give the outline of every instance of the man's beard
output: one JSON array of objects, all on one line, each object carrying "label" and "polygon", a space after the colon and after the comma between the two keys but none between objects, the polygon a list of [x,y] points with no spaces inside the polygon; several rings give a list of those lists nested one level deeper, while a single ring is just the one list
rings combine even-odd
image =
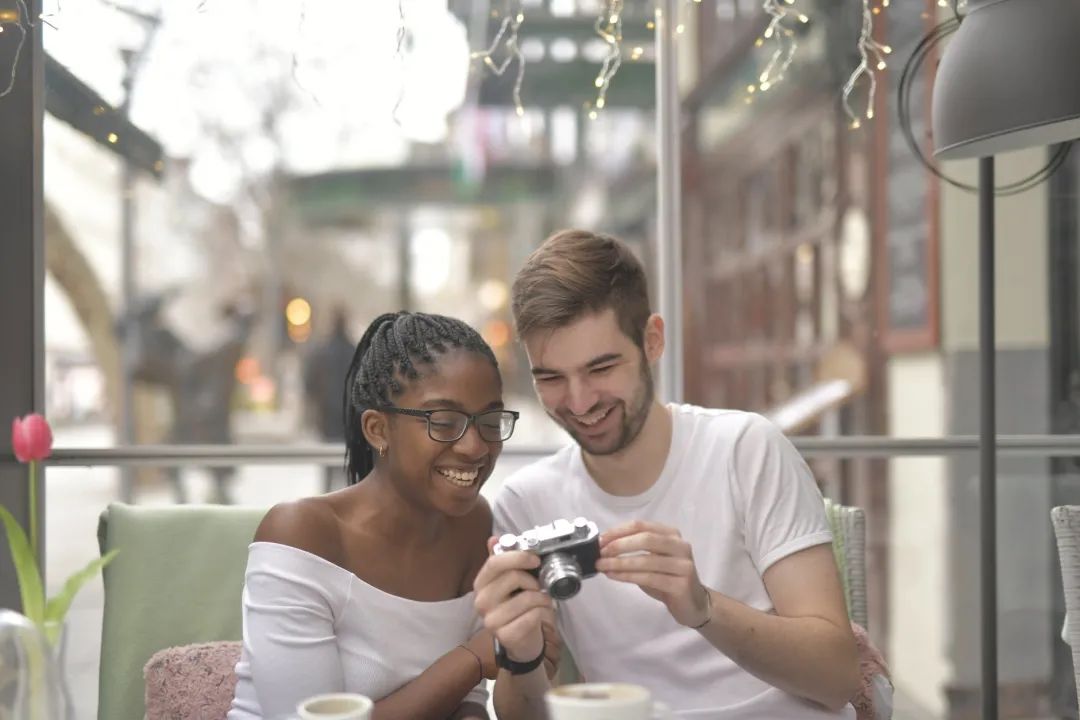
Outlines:
[{"label": "man's beard", "polygon": [[623,415],[615,441],[605,443],[601,440],[594,440],[580,436],[577,432],[572,422],[563,419],[549,412],[549,416],[565,429],[586,453],[595,456],[603,456],[616,454],[628,447],[640,433],[647,419],[655,395],[653,378],[645,358],[641,357],[640,383],[638,391],[630,400],[629,405],[624,401],[620,401],[611,407],[610,412],[614,412],[617,406],[622,407]]}]

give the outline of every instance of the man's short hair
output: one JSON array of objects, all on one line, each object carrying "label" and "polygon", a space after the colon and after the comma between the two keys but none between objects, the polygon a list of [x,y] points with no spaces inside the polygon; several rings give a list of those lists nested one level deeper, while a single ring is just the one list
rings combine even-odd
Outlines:
[{"label": "man's short hair", "polygon": [[644,328],[651,313],[646,275],[643,266],[627,245],[612,237],[583,230],[570,229],[557,232],[546,240],[532,253],[516,276],[512,289],[512,310],[518,335],[522,338],[537,330],[553,330],[566,326],[586,315],[613,309],[621,330],[641,349],[644,344]]}]

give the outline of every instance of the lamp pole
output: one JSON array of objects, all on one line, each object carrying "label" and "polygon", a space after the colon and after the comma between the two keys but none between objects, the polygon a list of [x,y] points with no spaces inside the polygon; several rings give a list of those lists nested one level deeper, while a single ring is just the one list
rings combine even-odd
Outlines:
[{"label": "lamp pole", "polygon": [[[121,317],[130,317],[136,293],[136,254],[135,231],[136,218],[135,187],[135,167],[126,155],[122,153],[120,230],[121,238]],[[110,6],[146,26],[146,34],[140,47],[136,49],[124,48],[120,50],[125,67],[122,82],[124,97],[119,109],[119,117],[130,126],[130,114],[134,85],[142,62],[160,24],[160,18],[113,2],[107,2]],[[135,338],[131,328],[125,328],[122,337],[120,372],[119,440],[122,445],[129,446],[135,443],[133,367],[135,347]],[[121,467],[121,494],[124,501],[130,503],[134,498],[134,469]]]},{"label": "lamp pole", "polygon": [[980,568],[982,634],[982,704],[983,718],[994,719],[998,717],[997,559],[996,552],[996,420],[995,283],[995,230],[994,223],[995,163],[993,155],[979,159],[979,317],[981,418],[980,423]]},{"label": "lamp pole", "polygon": [[[134,169],[130,160],[125,156],[122,161],[121,178],[121,306],[125,315],[131,312],[136,292],[135,281],[135,248],[134,235],[135,213],[134,189],[135,185]],[[126,446],[134,445],[134,407],[133,366],[135,337],[130,328],[122,333],[119,429],[120,444]],[[134,84],[137,53],[130,49],[121,49],[125,69],[123,80],[124,99],[120,107],[120,116],[125,122],[129,122],[131,97]],[[134,471],[131,467],[120,468],[121,478],[121,495],[125,503],[131,503],[134,497]]]}]

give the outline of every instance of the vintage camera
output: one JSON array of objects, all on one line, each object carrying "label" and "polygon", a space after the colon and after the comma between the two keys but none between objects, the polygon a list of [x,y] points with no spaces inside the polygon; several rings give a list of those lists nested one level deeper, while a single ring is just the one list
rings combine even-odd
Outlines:
[{"label": "vintage camera", "polygon": [[541,565],[531,572],[539,578],[542,587],[556,600],[567,600],[578,593],[583,579],[596,574],[596,562],[600,554],[598,525],[582,517],[578,517],[572,522],[565,519],[558,519],[549,524],[538,526],[517,536],[511,533],[503,535],[494,549],[494,554],[522,550],[541,556]]}]

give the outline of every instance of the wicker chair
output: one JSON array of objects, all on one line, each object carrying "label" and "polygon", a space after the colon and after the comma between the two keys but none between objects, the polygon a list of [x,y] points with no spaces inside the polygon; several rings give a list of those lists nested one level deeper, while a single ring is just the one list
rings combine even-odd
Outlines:
[{"label": "wicker chair", "polygon": [[1080,506],[1060,506],[1052,509],[1051,515],[1060,561],[1066,612],[1064,629],[1062,637],[1071,648],[1074,671],[1078,693],[1078,702],[1080,702],[1080,676],[1076,673],[1080,665]]},{"label": "wicker chair", "polygon": [[866,538],[865,531],[865,512],[860,508],[841,505],[826,498],[826,512],[834,538],[833,548],[844,589],[850,620],[863,628],[868,628],[867,592],[865,553]]}]

